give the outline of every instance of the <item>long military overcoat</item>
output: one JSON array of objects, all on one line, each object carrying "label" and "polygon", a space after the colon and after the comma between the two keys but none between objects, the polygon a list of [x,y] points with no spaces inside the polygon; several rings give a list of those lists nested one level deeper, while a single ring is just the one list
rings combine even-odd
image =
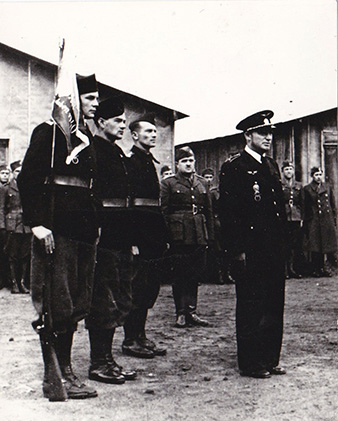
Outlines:
[{"label": "long military overcoat", "polygon": [[319,185],[313,181],[311,183],[304,187],[304,201],[303,205],[304,211],[304,228],[305,238],[304,245],[305,249],[312,252],[325,253],[332,253],[336,251],[337,247],[337,233],[335,225],[335,203],[332,190],[327,183],[322,183]]}]

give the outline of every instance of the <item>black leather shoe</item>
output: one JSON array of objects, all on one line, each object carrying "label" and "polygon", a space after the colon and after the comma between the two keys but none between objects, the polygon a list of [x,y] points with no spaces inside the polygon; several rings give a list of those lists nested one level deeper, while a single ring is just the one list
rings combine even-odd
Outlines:
[{"label": "black leather shoe", "polygon": [[119,371],[120,373],[127,381],[134,380],[137,378],[137,372],[134,370],[125,370],[123,367],[116,363],[117,362],[113,359],[112,355],[108,355],[106,356],[107,364],[110,366],[114,369],[115,366]]},{"label": "black leather shoe", "polygon": [[271,375],[269,371],[265,370],[258,370],[256,371],[248,372],[244,371],[240,371],[240,375],[245,377],[249,377],[262,379],[266,379],[271,377]]},{"label": "black leather shoe", "polygon": [[174,326],[178,328],[185,328],[187,326],[186,319],[185,315],[182,314],[177,316],[176,322]]},{"label": "black leather shoe", "polygon": [[277,367],[274,367],[270,369],[269,370],[270,374],[275,375],[283,375],[287,373],[285,369],[279,366],[275,366]]},{"label": "black leather shoe", "polygon": [[155,357],[155,353],[149,349],[142,347],[136,340],[129,343],[123,343],[122,346],[122,352],[126,355],[135,357],[140,358],[150,359]]},{"label": "black leather shoe", "polygon": [[97,363],[92,363],[89,370],[89,379],[92,380],[104,383],[113,384],[121,384],[125,383],[125,377],[121,374],[121,370],[116,366],[105,361],[101,364]]},{"label": "black leather shoe", "polygon": [[200,318],[196,313],[191,313],[193,314],[188,314],[186,318],[188,323],[192,325],[205,327],[209,326],[209,322],[205,320]]},{"label": "black leather shoe", "polygon": [[158,346],[152,341],[145,337],[139,337],[138,340],[139,345],[144,348],[151,350],[155,355],[156,356],[162,356],[166,355],[167,351],[165,348],[156,347]]}]

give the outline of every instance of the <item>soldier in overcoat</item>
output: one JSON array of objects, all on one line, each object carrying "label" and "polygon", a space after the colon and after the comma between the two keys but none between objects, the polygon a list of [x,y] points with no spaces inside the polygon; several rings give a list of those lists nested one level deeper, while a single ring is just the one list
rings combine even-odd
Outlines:
[{"label": "soldier in overcoat", "polygon": [[283,250],[285,246],[285,210],[279,170],[275,161],[265,156],[271,147],[272,137],[272,125],[270,120],[273,115],[272,111],[267,110],[251,115],[239,123],[236,128],[243,131],[246,142],[244,151],[228,160],[222,165],[220,177],[220,214],[224,247],[232,256],[232,268],[236,282],[236,294],[237,298],[236,319],[238,362],[241,375],[259,378],[267,378],[274,374],[285,374],[285,370],[278,366],[282,341],[285,279],[284,270],[285,260]]},{"label": "soldier in overcoat", "polygon": [[295,268],[295,263],[300,262],[301,254],[301,237],[302,217],[303,213],[302,208],[302,184],[295,180],[295,171],[294,164],[289,161],[284,161],[282,165],[282,173],[283,177],[282,182],[282,186],[285,204],[286,216],[287,222],[286,226],[287,232],[287,247],[286,270],[286,278],[300,278],[302,277]]},{"label": "soldier in overcoat", "polygon": [[23,223],[23,215],[20,195],[17,184],[17,177],[21,170],[21,161],[16,161],[10,164],[13,175],[13,177],[4,190],[5,195],[4,200],[4,205],[0,210],[0,218],[4,219],[7,236],[5,248],[6,255],[8,256],[10,273],[11,290],[12,294],[23,293],[29,294],[29,290],[25,285],[28,275],[28,271],[31,247],[31,228]]},{"label": "soldier in overcoat", "polygon": [[195,159],[193,151],[188,147],[177,149],[175,156],[177,168],[176,174],[163,180],[161,184],[161,202],[162,210],[165,216],[170,236],[170,253],[173,257],[173,293],[176,310],[176,327],[181,328],[191,325],[208,326],[208,322],[197,315],[198,284],[205,273],[206,254],[205,256],[206,247],[214,241],[214,224],[210,191],[207,183],[204,178],[195,174]]},{"label": "soldier in overcoat", "polygon": [[166,226],[160,207],[160,190],[158,177],[154,162],[159,163],[149,150],[156,146],[157,132],[154,114],[147,114],[131,122],[129,127],[134,144],[129,157],[133,214],[133,229],[134,237],[133,242],[137,249],[135,258],[134,273],[132,283],[133,306],[124,325],[125,337],[122,347],[123,353],[127,355],[142,358],[152,358],[156,356],[162,356],[166,354],[166,349],[159,347],[151,340],[147,338],[145,328],[148,311],[154,305],[159,293],[160,285],[160,269],[163,255],[168,239]]},{"label": "soldier in overcoat", "polygon": [[115,142],[123,137],[126,126],[126,120],[123,102],[117,97],[111,97],[101,102],[96,112],[95,118],[97,132],[93,140],[97,163],[97,178],[94,190],[102,205],[98,213],[101,229],[100,239],[98,244],[94,283],[93,297],[90,314],[86,319],[86,326],[89,331],[91,354],[91,363],[89,371],[89,379],[105,383],[122,384],[127,380],[132,380],[136,378],[136,372],[123,370],[115,361],[112,354],[112,346],[115,328],[123,325],[125,320],[131,309],[132,301],[131,281],[132,277],[132,231],[131,187],[127,159],[123,151]]},{"label": "soldier in overcoat", "polygon": [[[90,309],[98,232],[98,224],[96,212],[96,205],[92,189],[96,176],[96,162],[92,142],[92,135],[86,125],[85,119],[93,119],[98,103],[98,91],[95,75],[85,77],[77,76],[81,112],[79,129],[88,141],[84,142],[73,133],[69,145],[61,129],[52,121],[42,123],[34,129],[18,180],[19,189],[22,201],[25,223],[31,227],[33,234],[31,278],[32,299],[37,313],[41,316],[43,309],[43,287],[45,277],[51,276],[51,310],[53,322],[53,329],[57,337],[55,347],[62,374],[65,380],[68,398],[77,399],[96,397],[97,393],[93,388],[81,383],[73,372],[71,362],[71,354],[73,335],[79,321],[87,315]],[[48,383],[45,372],[43,391],[45,396],[49,398],[49,392],[52,385]]]},{"label": "soldier in overcoat", "polygon": [[303,207],[304,211],[304,231],[305,235],[304,248],[312,254],[312,261],[314,269],[313,276],[318,277],[332,275],[324,267],[324,263],[325,254],[334,254],[337,250],[336,212],[335,205],[335,201],[332,190],[329,184],[322,182],[323,172],[318,166],[311,169],[312,182],[304,187]]}]

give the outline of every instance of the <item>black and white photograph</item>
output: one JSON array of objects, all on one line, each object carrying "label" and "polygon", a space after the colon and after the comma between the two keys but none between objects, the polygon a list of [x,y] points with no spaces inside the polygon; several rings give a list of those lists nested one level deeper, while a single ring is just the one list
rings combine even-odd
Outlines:
[{"label": "black and white photograph", "polygon": [[46,1],[0,1],[0,421],[227,421],[338,421],[338,274],[337,259],[338,159],[337,90],[337,2],[333,0],[196,0]]}]

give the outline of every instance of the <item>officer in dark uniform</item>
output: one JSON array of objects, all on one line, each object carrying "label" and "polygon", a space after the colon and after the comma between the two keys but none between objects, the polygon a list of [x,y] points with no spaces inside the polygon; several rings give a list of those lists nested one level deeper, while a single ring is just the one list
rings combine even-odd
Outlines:
[{"label": "officer in dark uniform", "polygon": [[262,111],[248,117],[239,123],[236,128],[243,131],[246,142],[244,151],[228,160],[222,165],[220,179],[220,215],[225,247],[231,254],[233,259],[232,268],[236,282],[236,293],[237,297],[236,320],[239,370],[241,375],[259,378],[267,378],[274,374],[285,374],[285,370],[278,366],[282,341],[284,298],[284,266],[285,262],[283,250],[285,241],[285,209],[278,166],[274,160],[265,156],[271,147],[273,126],[270,121],[273,115],[273,111]]},{"label": "officer in dark uniform", "polygon": [[[44,278],[50,275],[53,281],[51,285],[51,303],[53,327],[56,336],[55,347],[67,391],[68,398],[77,399],[96,397],[97,393],[94,389],[80,382],[73,372],[71,364],[71,351],[74,331],[77,327],[77,323],[87,315],[90,309],[98,232],[98,227],[95,202],[91,188],[96,176],[96,164],[92,141],[92,136],[86,125],[85,119],[93,119],[98,103],[98,91],[95,74],[87,77],[77,76],[80,101],[80,119],[78,136],[73,133],[68,141],[59,127],[52,121],[42,123],[34,129],[18,180],[18,184],[22,202],[25,222],[31,227],[34,237],[32,249],[31,286],[33,305],[40,316],[43,311],[43,292]],[[48,397],[53,384],[49,384],[46,371],[43,387],[44,396]]]},{"label": "officer in dark uniform", "polygon": [[189,325],[208,326],[208,322],[200,318],[196,312],[197,307],[198,285],[205,272],[206,246],[214,240],[214,225],[210,192],[208,185],[204,178],[195,174],[195,159],[193,151],[188,147],[177,149],[175,156],[177,171],[175,175],[161,181],[161,196],[162,210],[165,215],[170,235],[170,253],[173,257],[173,275],[174,279],[173,286],[173,293],[176,310],[176,327],[183,328]]},{"label": "officer in dark uniform", "polygon": [[126,124],[126,120],[123,104],[119,98],[113,97],[100,103],[95,116],[97,131],[93,141],[96,154],[98,172],[95,187],[96,195],[102,203],[102,208],[99,214],[101,229],[100,241],[98,245],[92,306],[90,313],[86,320],[86,326],[89,330],[91,350],[91,365],[89,371],[89,379],[101,382],[119,384],[136,378],[136,372],[123,370],[114,360],[112,353],[112,346],[115,328],[123,325],[126,317],[131,310],[132,300],[131,284],[132,274],[132,223],[130,203],[131,191],[126,155],[114,141],[122,139]]},{"label": "officer in dark uniform", "polygon": [[282,165],[282,173],[283,177],[282,182],[282,186],[285,204],[287,222],[286,226],[287,232],[287,249],[286,272],[286,278],[299,278],[303,277],[296,271],[294,264],[300,263],[301,253],[301,241],[302,213],[302,187],[301,183],[295,180],[295,171],[293,163],[289,161],[284,161]]},{"label": "officer in dark uniform", "polygon": [[158,162],[153,156],[150,151],[156,144],[157,133],[154,115],[145,115],[128,125],[135,145],[131,148],[130,165],[133,217],[134,244],[138,249],[139,253],[136,257],[135,272],[132,283],[133,299],[133,308],[126,320],[124,327],[125,333],[125,339],[122,346],[123,354],[143,358],[152,358],[157,355],[165,355],[167,350],[158,347],[155,343],[147,338],[145,331],[148,309],[153,307],[158,295],[160,286],[160,271],[161,259],[167,243],[167,232],[165,222],[160,209],[159,195],[160,191],[158,178],[154,162]]}]

